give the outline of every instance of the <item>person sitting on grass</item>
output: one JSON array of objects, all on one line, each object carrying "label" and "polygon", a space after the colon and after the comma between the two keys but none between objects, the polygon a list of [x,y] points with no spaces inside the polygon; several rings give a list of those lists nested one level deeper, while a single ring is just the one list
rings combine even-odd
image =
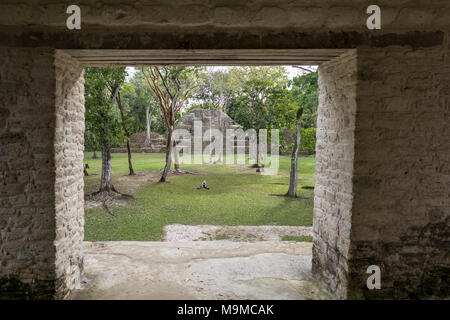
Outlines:
[{"label": "person sitting on grass", "polygon": [[201,189],[205,189],[209,190],[209,188],[206,183],[206,181],[203,181],[200,187],[196,188],[200,190]]}]

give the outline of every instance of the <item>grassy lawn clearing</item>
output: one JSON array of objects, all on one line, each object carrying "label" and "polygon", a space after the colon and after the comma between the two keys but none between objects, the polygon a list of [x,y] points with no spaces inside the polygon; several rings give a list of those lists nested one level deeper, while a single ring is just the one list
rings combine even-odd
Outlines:
[{"label": "grassy lawn clearing", "polygon": [[[274,176],[257,175],[254,168],[219,165],[181,165],[181,169],[196,173],[187,175],[171,176],[168,183],[143,183],[134,194],[135,199],[128,200],[123,204],[110,207],[117,217],[110,216],[102,207],[88,208],[85,213],[85,241],[127,240],[150,241],[162,241],[164,234],[163,227],[168,224],[176,224],[197,225],[201,224],[224,225],[299,225],[308,226],[312,225],[313,196],[314,190],[301,189],[300,186],[314,186],[314,175],[315,157],[299,158],[299,179],[298,200],[279,196],[286,193],[288,188],[290,161],[289,157],[280,156],[280,172]],[[136,172],[160,170],[164,167],[164,154],[150,154],[133,154],[133,165]],[[128,172],[127,154],[113,153],[112,158],[113,181],[119,191],[128,193],[127,183],[120,182]],[[92,159],[92,153],[85,153],[85,160],[89,165],[90,176],[85,177],[85,192],[90,193],[98,189],[100,179],[101,159]],[[196,190],[203,180],[206,181],[211,190]],[[140,177],[135,176],[127,178],[127,182]]]}]

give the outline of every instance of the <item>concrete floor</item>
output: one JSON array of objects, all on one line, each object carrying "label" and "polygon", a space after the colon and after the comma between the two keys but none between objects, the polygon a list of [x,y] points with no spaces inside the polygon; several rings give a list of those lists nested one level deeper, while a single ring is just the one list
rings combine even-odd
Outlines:
[{"label": "concrete floor", "polygon": [[329,297],[319,290],[315,283],[311,280],[311,243],[304,243],[273,241],[247,242],[217,241],[167,242],[136,242],[106,242],[96,243],[84,242],[84,278],[81,287],[70,295],[68,299],[325,299]]}]

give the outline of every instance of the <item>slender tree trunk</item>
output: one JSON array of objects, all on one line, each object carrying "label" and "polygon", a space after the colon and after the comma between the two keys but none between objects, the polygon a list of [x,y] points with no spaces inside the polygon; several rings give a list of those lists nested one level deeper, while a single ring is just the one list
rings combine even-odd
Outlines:
[{"label": "slender tree trunk", "polygon": [[[114,187],[112,184],[111,153],[109,132],[109,124],[106,119],[105,128],[105,134],[102,145],[102,170],[100,188],[99,192],[105,192],[103,191],[109,192],[113,190],[114,192]],[[113,91],[110,106],[111,109],[118,93],[119,88],[117,86]]]},{"label": "slender tree trunk", "polygon": [[210,113],[209,116],[210,114],[209,133],[209,141],[210,145],[209,152],[209,163],[212,163],[212,150],[211,146],[212,140],[212,131],[211,133],[212,125],[212,111],[213,110],[209,109]]},{"label": "slender tree trunk", "polygon": [[[253,128],[255,128],[256,132],[256,158],[254,159],[254,163],[252,167],[255,168],[259,168],[259,139],[259,130],[260,129],[256,128],[255,121],[253,121],[252,129]],[[256,120],[256,116],[254,114],[254,116]]]},{"label": "slender tree trunk", "polygon": [[111,150],[109,140],[109,131],[110,130],[106,129],[106,134],[105,139],[102,146],[102,172],[101,179],[100,192],[105,192],[103,191],[110,192],[114,188],[112,184],[112,180],[111,157]]},{"label": "slender tree trunk", "polygon": [[259,130],[256,130],[256,162],[255,164],[258,169],[259,167]]},{"label": "slender tree trunk", "polygon": [[167,130],[167,137],[165,153],[166,160],[166,162],[169,154],[170,146],[171,135],[170,128],[170,127],[168,127]]},{"label": "slender tree trunk", "polygon": [[97,151],[95,150],[94,149],[92,158],[94,159],[98,159]]},{"label": "slender tree trunk", "polygon": [[226,142],[224,141],[225,133],[226,135],[225,131],[226,131],[223,124],[222,117],[222,113],[220,109],[219,112],[219,130],[222,134],[222,150],[219,151],[219,157],[216,162],[217,163],[223,163],[222,156],[224,147]]},{"label": "slender tree trunk", "polygon": [[129,173],[130,177],[131,175],[135,175],[132,164],[131,152],[129,139],[127,142],[128,161],[129,167]]},{"label": "slender tree trunk", "polygon": [[173,125],[172,125],[168,128],[168,132],[166,148],[166,163],[161,177],[160,182],[166,182],[166,179],[171,166],[171,161],[173,149],[173,143],[171,143],[173,130]]},{"label": "slender tree trunk", "polygon": [[146,146],[150,146],[151,144],[151,121],[153,110],[150,111],[150,107],[148,105],[146,108],[146,125],[147,135],[146,139],[144,143]]},{"label": "slender tree trunk", "polygon": [[130,145],[130,135],[125,123],[125,119],[121,102],[120,98],[120,94],[118,94],[117,99],[118,105],[120,112],[122,122],[122,126],[125,134],[127,138],[127,147],[128,157],[129,171],[129,175],[135,175],[132,164],[131,150]]},{"label": "slender tree trunk", "polygon": [[294,198],[296,197],[298,178],[297,167],[298,169],[298,153],[301,143],[301,121],[303,110],[301,107],[297,112],[296,127],[296,138],[293,149],[291,157],[291,162],[290,179],[289,188],[287,196]]},{"label": "slender tree trunk", "polygon": [[[174,167],[175,171],[179,172],[179,156],[176,147],[176,140],[172,141],[173,131],[174,133],[175,127],[175,117],[172,113],[171,117],[171,121],[172,123],[169,129],[168,136],[168,149],[166,149],[166,160],[168,156],[171,163],[172,159],[172,154],[174,157]],[[170,165],[169,163],[168,170],[170,170]],[[170,133],[170,137],[169,139],[169,135]],[[173,107],[174,106],[170,107],[173,108]]]},{"label": "slender tree trunk", "polygon": [[[260,130],[256,130],[256,154],[254,160],[253,158],[254,164],[253,163],[252,168],[259,168],[259,136],[258,131]],[[249,154],[249,163],[251,159]],[[249,141],[250,143],[250,138]]]},{"label": "slender tree trunk", "polygon": [[223,151],[225,145],[223,137],[225,136],[225,130],[222,119],[222,111],[221,113],[219,109],[219,130],[221,131],[222,135],[222,149],[219,153],[219,157],[217,161],[217,163],[223,163],[222,157]]}]

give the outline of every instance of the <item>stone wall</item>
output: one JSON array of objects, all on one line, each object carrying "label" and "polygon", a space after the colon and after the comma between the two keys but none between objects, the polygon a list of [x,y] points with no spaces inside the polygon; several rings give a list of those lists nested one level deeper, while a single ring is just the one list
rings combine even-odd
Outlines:
[{"label": "stone wall", "polygon": [[[390,48],[386,49],[358,49],[358,76],[353,189],[354,193],[350,255],[352,259],[350,267],[351,288],[349,298],[417,298],[450,297],[450,181],[450,53],[437,49]],[[381,271],[381,290],[370,291],[365,288],[366,270],[368,264],[380,265]]]},{"label": "stone wall", "polygon": [[[128,49],[259,49],[256,60],[237,51],[206,51],[198,58],[198,50],[159,51],[158,55],[178,54],[178,64],[188,52],[195,63],[254,63],[320,63],[320,99],[316,201],[314,224],[314,274],[341,298],[428,298],[448,296],[449,256],[449,123],[450,4],[448,0],[427,0],[377,1],[382,9],[382,30],[367,30],[366,24],[368,0],[228,1],[209,0],[135,1],[120,0],[102,1],[78,0],[82,13],[82,31],[65,28],[67,6],[73,2],[3,0],[0,5],[0,291],[10,297],[61,297],[76,284],[81,267],[82,209],[81,147],[82,143],[82,75],[80,66],[66,55],[54,50],[61,49],[87,64],[140,64],[152,51],[122,51]],[[365,287],[367,266],[373,264],[381,266],[382,289],[370,291]],[[355,50],[332,60],[339,48]],[[102,49],[120,49],[107,54]],[[260,49],[283,49],[278,52]]]},{"label": "stone wall", "polygon": [[12,0],[3,0],[0,5],[0,45],[31,46],[49,46],[58,48],[129,49],[217,49],[226,48],[247,49],[268,48],[291,49],[308,48],[353,48],[358,45],[368,45],[376,47],[398,44],[402,45],[423,46],[440,45],[445,34],[441,31],[449,28],[450,5],[447,0],[404,0],[400,1],[382,0],[376,1],[382,8],[382,30],[374,32],[366,29],[367,9],[374,1],[366,0],[282,0],[276,1],[254,0],[250,1],[192,0],[154,0],[128,1],[120,0],[96,2],[89,0],[79,0],[75,3],[82,8],[82,31],[71,31],[66,29],[67,7],[73,3],[68,0],[62,1],[42,0],[29,3]]},{"label": "stone wall", "polygon": [[0,293],[9,292],[9,296],[49,297],[53,294],[55,277],[55,248],[53,244],[55,232],[55,165],[53,140],[54,130],[55,83],[54,79],[55,73],[53,50],[49,49],[34,50],[30,49],[0,49],[1,81],[0,99],[2,108],[0,129],[1,133],[0,155],[1,161],[0,186],[1,190],[0,197],[0,228],[1,232],[0,251]]},{"label": "stone wall", "polygon": [[84,131],[85,127],[84,116],[84,86],[83,67],[69,56],[57,50],[55,57],[56,75],[56,97],[55,112],[56,116],[54,142],[56,179],[55,184],[55,193],[56,237],[54,243],[56,251],[56,289],[57,297],[64,297],[70,290],[75,288],[79,283],[83,265],[82,254],[82,243],[84,239],[84,176],[83,171]]},{"label": "stone wall", "polygon": [[[63,294],[73,287],[73,281],[77,273],[73,266],[79,263],[79,251],[75,254],[71,251],[80,249],[82,236],[83,198],[82,161],[84,116],[83,111],[83,86],[80,65],[67,63],[73,60],[65,55],[59,54],[55,57],[55,49],[4,49],[0,49],[0,77],[1,81],[0,98],[0,165],[0,297],[6,292],[8,297],[47,298],[55,297],[55,292]],[[65,274],[70,274],[71,280],[65,283]],[[74,213],[79,221],[73,221]]]},{"label": "stone wall", "polygon": [[[218,110],[213,110],[194,108],[177,120],[175,125],[175,129],[180,130],[186,130],[187,132],[183,131],[183,135],[189,133],[189,139],[183,140],[181,136],[175,136],[176,142],[184,146],[190,145],[192,155],[196,151],[202,153],[210,143],[209,135],[206,134],[208,129],[215,130],[220,130],[223,135],[223,154],[226,154],[226,130],[237,129],[242,127],[234,121],[226,114]],[[130,147],[132,153],[160,153],[165,152],[167,140],[166,134],[151,133],[151,141],[149,145],[146,141],[146,132],[134,134],[130,136]],[[198,146],[202,146],[202,150],[195,150],[194,143],[194,123],[197,122],[200,128],[201,123],[201,132],[199,131],[199,137]],[[246,149],[248,153],[248,139],[236,140],[232,147],[237,150],[238,143],[243,145],[247,142]],[[113,148],[111,152],[127,152],[126,143],[120,148]],[[216,140],[212,137],[213,143]]]},{"label": "stone wall", "polygon": [[313,230],[314,237],[313,256],[313,274],[340,298],[347,297],[349,251],[353,195],[352,182],[353,174],[355,117],[356,111],[357,55],[356,50],[352,50],[347,53],[329,62],[322,64],[319,69],[319,104],[316,134],[317,138],[316,149],[316,176]]},{"label": "stone wall", "polygon": [[[447,52],[437,49],[414,50],[410,48],[393,47],[386,49],[359,49],[324,64],[319,69],[320,98],[316,148],[317,154],[314,224],[313,273],[341,298],[392,298],[396,299],[450,297],[450,284],[448,278],[450,271],[450,236],[449,232],[450,218],[450,139],[448,124],[450,120],[450,63]],[[381,269],[381,290],[367,290],[367,267],[377,264]]]},{"label": "stone wall", "polygon": [[[165,134],[160,134],[155,132],[151,132],[150,137],[150,143],[147,139],[147,132],[141,132],[130,135],[130,149],[132,153],[161,153],[165,152],[167,140]],[[126,142],[120,147],[110,149],[112,153],[128,153]]]},{"label": "stone wall", "polygon": [[[230,138],[230,147],[232,152],[237,153],[242,150],[246,151],[248,154],[248,139],[243,138],[238,135],[235,139],[231,134],[235,130],[241,129],[243,128],[225,113],[219,110],[213,110],[194,108],[177,120],[175,128],[177,129],[184,130],[190,134],[189,139],[183,139],[179,136],[175,137],[177,142],[181,145],[186,146],[190,146],[191,150],[191,154],[199,154],[208,153],[211,147],[213,152],[216,155],[221,151],[213,149],[215,145],[219,146],[220,142],[215,141],[214,133],[221,132],[223,138],[222,141],[222,155],[227,154],[227,146],[226,141]],[[194,129],[196,124],[198,129]],[[241,149],[237,147],[241,145]],[[198,147],[196,149],[196,143]]]}]

